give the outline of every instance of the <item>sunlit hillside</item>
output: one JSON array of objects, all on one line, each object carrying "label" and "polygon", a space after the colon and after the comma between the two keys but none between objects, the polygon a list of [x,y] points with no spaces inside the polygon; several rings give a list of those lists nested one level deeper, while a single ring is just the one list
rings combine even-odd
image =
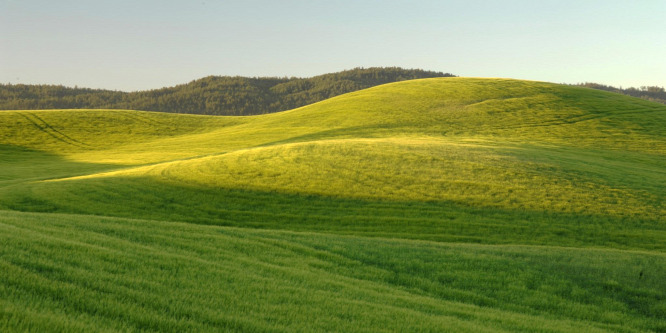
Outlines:
[{"label": "sunlit hillside", "polygon": [[[335,198],[428,202],[441,201],[477,207],[654,219],[664,215],[666,148],[663,124],[666,117],[665,106],[615,94],[575,87],[515,80],[450,78],[421,80],[392,84],[341,96],[303,108],[271,115],[248,117],[207,117],[124,111],[21,111],[1,113],[5,146],[15,163],[27,162],[20,173],[4,181],[15,187],[4,191],[7,206],[14,200],[40,199],[55,211],[66,211],[55,197],[71,202],[74,190],[55,195],[61,188],[112,186],[114,179],[134,179],[163,184],[165,191],[175,186],[313,195]],[[107,213],[82,207],[77,212],[103,214]],[[21,189],[29,189],[30,197],[23,197]],[[30,172],[41,160],[45,165]],[[55,168],[54,172],[44,172],[44,168]],[[27,156],[17,160],[16,153]]]}]

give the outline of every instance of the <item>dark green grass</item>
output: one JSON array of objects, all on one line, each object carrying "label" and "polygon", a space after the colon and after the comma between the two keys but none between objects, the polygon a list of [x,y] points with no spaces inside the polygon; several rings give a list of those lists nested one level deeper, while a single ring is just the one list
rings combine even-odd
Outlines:
[{"label": "dark green grass", "polygon": [[666,259],[662,254],[613,250],[518,246],[459,245],[320,234],[266,231],[163,222],[52,214],[0,212],[0,329],[4,331],[218,331],[374,331],[473,332],[494,331],[555,332],[607,331],[632,332],[665,330],[666,301],[664,297]]},{"label": "dark green grass", "polygon": [[176,186],[145,178],[114,178],[89,179],[73,182],[51,182],[6,188],[0,199],[1,208],[16,210],[101,215],[255,228],[326,232],[353,235],[495,244],[538,244],[543,245],[615,247],[629,249],[666,250],[666,227],[662,220],[633,216],[592,215],[473,206],[452,202],[431,202],[352,199],[244,190]]},{"label": "dark green grass", "polygon": [[31,149],[13,145],[0,145],[0,168],[2,168],[0,175],[0,188],[13,184],[27,182],[49,179],[55,179],[63,177],[70,177],[73,175],[83,175],[108,170],[118,169],[119,165],[86,163],[70,161],[57,155],[38,150]]}]

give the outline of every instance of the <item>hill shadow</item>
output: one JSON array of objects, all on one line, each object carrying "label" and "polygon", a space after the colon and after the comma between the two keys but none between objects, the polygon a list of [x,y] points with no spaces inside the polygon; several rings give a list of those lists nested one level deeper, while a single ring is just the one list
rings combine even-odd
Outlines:
[{"label": "hill shadow", "polygon": [[73,161],[52,153],[42,151],[14,145],[0,144],[0,188],[17,183],[77,176],[116,169],[120,165],[90,163]]},{"label": "hill shadow", "polygon": [[451,201],[406,201],[346,198],[242,189],[206,188],[168,184],[149,177],[113,177],[57,182],[39,182],[19,184],[8,191],[0,187],[0,209],[24,211],[94,215],[250,228],[283,230],[446,242],[571,246],[580,247],[596,246],[632,249],[665,249],[661,241],[666,235],[664,224],[646,217],[581,214],[495,207],[473,206]]}]

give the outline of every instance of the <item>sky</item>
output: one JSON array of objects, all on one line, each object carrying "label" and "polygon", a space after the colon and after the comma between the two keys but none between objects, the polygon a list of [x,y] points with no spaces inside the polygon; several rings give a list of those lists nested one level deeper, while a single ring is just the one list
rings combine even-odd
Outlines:
[{"label": "sky", "polygon": [[491,1],[469,0],[454,1],[344,0],[261,0],[224,1],[202,0],[0,0],[0,83],[50,84],[129,91],[153,89],[185,83],[208,75],[307,77],[359,67],[404,67],[446,72],[468,77],[502,77],[563,83],[594,82],[621,87],[666,86],[666,0],[521,0]]}]

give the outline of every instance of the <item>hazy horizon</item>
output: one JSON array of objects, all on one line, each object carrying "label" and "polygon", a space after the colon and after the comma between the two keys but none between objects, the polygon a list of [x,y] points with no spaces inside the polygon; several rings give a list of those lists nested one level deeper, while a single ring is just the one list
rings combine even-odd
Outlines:
[{"label": "hazy horizon", "polygon": [[620,87],[649,85],[666,86],[666,42],[666,4],[662,1],[625,2],[621,1],[506,1],[500,4],[477,1],[248,1],[238,2],[140,1],[23,1],[5,0],[0,2],[0,83],[25,84],[53,84],[127,91],[145,90],[183,84],[208,75],[266,77],[308,77],[360,67],[402,67],[446,72],[465,77],[503,77],[561,83],[595,82]]}]

